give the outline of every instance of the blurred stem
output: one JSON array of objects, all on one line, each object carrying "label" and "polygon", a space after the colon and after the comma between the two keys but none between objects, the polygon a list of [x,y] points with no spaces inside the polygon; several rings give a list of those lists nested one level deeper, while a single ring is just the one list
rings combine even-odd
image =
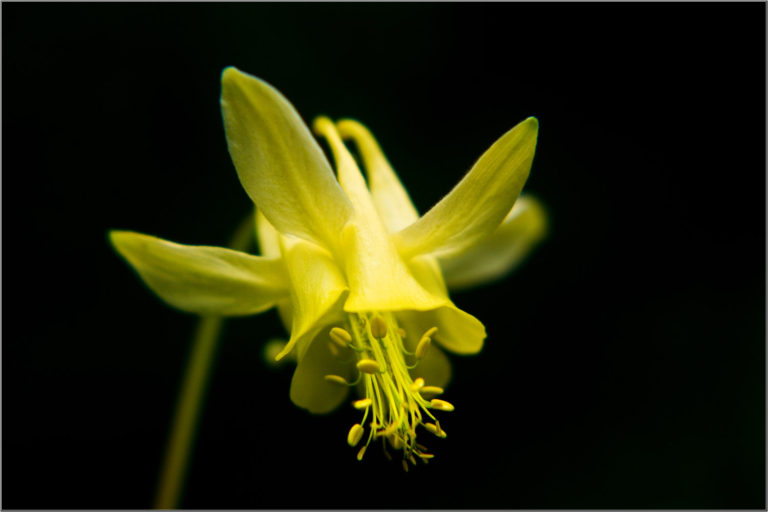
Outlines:
[{"label": "blurred stem", "polygon": [[[163,462],[155,504],[155,509],[174,509],[178,508],[186,476],[209,379],[224,319],[218,316],[205,316],[200,319],[195,332],[185,374],[181,386]],[[253,237],[253,215],[249,215],[236,230],[228,246],[236,250],[245,251],[249,248]]]}]

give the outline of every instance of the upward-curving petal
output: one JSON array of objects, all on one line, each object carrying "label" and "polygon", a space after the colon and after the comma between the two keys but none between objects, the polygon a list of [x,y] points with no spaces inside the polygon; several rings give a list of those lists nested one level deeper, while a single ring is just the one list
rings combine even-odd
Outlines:
[{"label": "upward-curving petal", "polygon": [[201,314],[230,315],[247,315],[265,311],[289,295],[287,278],[282,260],[250,255],[229,249],[217,247],[182,245],[151,236],[127,231],[111,231],[109,235],[113,246],[135,269],[148,286],[160,297],[171,305],[185,311]]},{"label": "upward-curving petal", "polygon": [[395,235],[399,249],[405,258],[418,254],[429,254],[443,256],[460,251],[493,231],[509,212],[520,193],[530,171],[537,139],[538,125],[536,118],[530,117],[502,136],[478,160],[467,175],[456,185],[454,189],[421,218]]},{"label": "upward-curving petal", "polygon": [[321,149],[291,104],[275,89],[260,79],[241,72],[232,66],[223,71],[221,104],[229,150],[243,186],[248,194],[272,225],[282,233],[294,235],[318,243],[335,252],[337,236],[351,215],[351,206],[335,177]]},{"label": "upward-curving petal", "polygon": [[430,293],[417,280],[399,254],[374,205],[364,180],[352,156],[343,143],[334,125],[329,119],[320,117],[313,124],[314,129],[328,141],[337,164],[339,180],[354,208],[354,216],[340,234],[345,274],[350,287],[350,294],[344,306],[345,311],[351,312],[366,311],[394,311],[404,309],[424,310],[436,308],[448,302],[447,296]]},{"label": "upward-curving petal", "polygon": [[355,120],[345,119],[338,122],[337,126],[341,137],[347,139],[351,138],[355,143],[361,155],[367,175],[374,205],[388,230],[393,233],[399,231],[417,220],[419,215],[406,190],[395,173],[374,137],[365,126]]}]

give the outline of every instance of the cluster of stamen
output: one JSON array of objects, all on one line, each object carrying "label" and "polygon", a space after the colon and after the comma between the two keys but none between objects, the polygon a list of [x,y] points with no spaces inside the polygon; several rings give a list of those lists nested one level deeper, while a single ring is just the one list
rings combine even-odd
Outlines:
[{"label": "cluster of stamen", "polygon": [[[410,463],[415,465],[419,459],[425,463],[435,456],[427,452],[424,446],[416,442],[417,427],[421,426],[437,437],[445,438],[446,434],[430,410],[451,411],[455,408],[448,402],[432,397],[442,394],[443,388],[426,385],[423,378],[412,379],[409,372],[417,366],[428,350],[437,328],[432,326],[421,337],[413,353],[406,349],[404,341],[406,334],[391,313],[349,315],[347,329],[335,327],[330,330],[330,350],[336,357],[342,357],[346,349],[352,350],[357,371],[357,377],[352,383],[337,375],[325,375],[326,380],[340,385],[357,386],[363,397],[352,402],[354,408],[364,412],[362,420],[351,427],[347,437],[348,444],[353,447],[359,445],[366,433],[365,425],[368,420],[367,438],[357,455],[358,461],[362,459],[371,441],[381,438],[384,455],[391,460],[387,445],[395,450],[402,451],[404,471],[408,471]],[[409,366],[406,358],[413,360]]]}]

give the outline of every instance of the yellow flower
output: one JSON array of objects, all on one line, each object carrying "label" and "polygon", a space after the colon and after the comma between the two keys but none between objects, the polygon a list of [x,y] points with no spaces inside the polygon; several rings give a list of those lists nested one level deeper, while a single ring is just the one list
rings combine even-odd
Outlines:
[{"label": "yellow flower", "polygon": [[[452,411],[455,407],[439,397],[450,377],[450,364],[439,347],[463,355],[480,351],[486,334],[481,321],[457,308],[449,298],[446,283],[460,288],[491,280],[509,271],[545,233],[544,209],[533,198],[518,198],[529,173],[537,139],[538,121],[530,117],[503,135],[481,157],[454,189],[421,218],[369,130],[356,121],[317,118],[313,130],[327,142],[335,159],[336,177],[322,150],[290,103],[269,84],[230,67],[223,72],[221,102],[229,149],[243,187],[257,207],[256,226],[261,255],[257,256],[224,248],[182,245],[134,232],[111,231],[111,242],[153,291],[172,306],[198,314],[249,315],[277,306],[291,336],[276,358],[290,355],[298,361],[289,392],[294,403],[314,413],[327,413],[341,404],[353,387],[360,394],[351,404],[361,411],[362,419],[348,431],[348,444],[360,447],[358,460],[375,438],[402,452],[403,466],[433,457],[416,438],[419,427],[441,438],[446,436],[435,411]],[[364,165],[368,185],[344,141],[353,141]]]}]

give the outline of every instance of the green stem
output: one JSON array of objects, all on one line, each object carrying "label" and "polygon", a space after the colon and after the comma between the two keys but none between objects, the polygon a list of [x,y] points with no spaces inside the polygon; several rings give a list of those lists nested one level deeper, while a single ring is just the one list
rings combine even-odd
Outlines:
[{"label": "green stem", "polygon": [[[155,509],[174,509],[178,508],[187,472],[198,425],[207,389],[207,385],[215,357],[216,349],[224,321],[220,316],[203,316],[200,320],[196,329],[191,350],[176,407],[160,475],[160,479],[155,504]],[[249,215],[236,231],[229,244],[232,249],[246,251],[253,239],[253,215]]]}]

